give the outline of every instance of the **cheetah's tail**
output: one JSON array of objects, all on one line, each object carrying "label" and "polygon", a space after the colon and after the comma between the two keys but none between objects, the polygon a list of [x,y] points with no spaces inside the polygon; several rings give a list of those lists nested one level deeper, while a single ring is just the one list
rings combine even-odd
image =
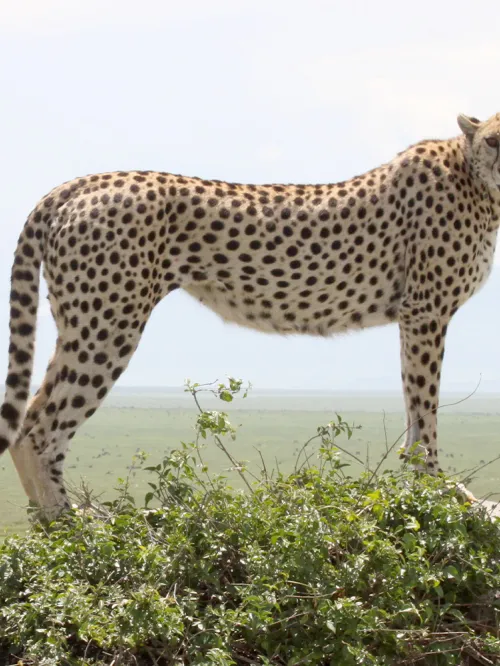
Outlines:
[{"label": "cheetah's tail", "polygon": [[10,335],[8,373],[6,381],[4,402],[0,409],[0,454],[4,452],[15,440],[20,430],[26,410],[29,394],[33,365],[35,344],[36,322],[39,298],[40,273],[45,235],[42,229],[42,215],[35,210],[30,215],[20,235],[15,253],[11,276],[10,309]]}]

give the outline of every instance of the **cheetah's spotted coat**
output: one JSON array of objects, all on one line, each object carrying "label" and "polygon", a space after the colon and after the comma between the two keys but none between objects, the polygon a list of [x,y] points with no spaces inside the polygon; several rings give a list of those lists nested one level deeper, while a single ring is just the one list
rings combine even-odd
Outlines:
[{"label": "cheetah's spotted coat", "polygon": [[[0,413],[0,451],[10,448],[27,495],[51,517],[68,505],[61,474],[68,443],[84,420],[91,416],[126,367],[137,346],[153,307],[169,293],[181,287],[224,319],[262,331],[330,336],[337,332],[398,322],[401,335],[402,374],[408,422],[406,450],[421,440],[429,472],[438,470],[436,435],[439,382],[447,327],[453,314],[484,282],[491,268],[500,214],[500,113],[484,122],[460,115],[461,137],[446,140],[424,141],[407,149],[388,163],[346,182],[324,185],[242,185],[150,172],[117,172],[79,178],[54,189],[33,209],[19,238],[12,274],[9,364],[5,400]],[[57,346],[43,383],[25,414],[32,370],[40,269],[42,262],[58,334]]]}]

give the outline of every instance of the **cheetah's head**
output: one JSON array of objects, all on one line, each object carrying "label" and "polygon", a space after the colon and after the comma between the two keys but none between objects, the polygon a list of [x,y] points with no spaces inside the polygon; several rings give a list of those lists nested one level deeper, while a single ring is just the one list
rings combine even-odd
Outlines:
[{"label": "cheetah's head", "polygon": [[459,114],[458,119],[458,124],[465,136],[466,151],[476,174],[485,184],[491,188],[500,189],[500,113],[483,122],[475,118]]}]

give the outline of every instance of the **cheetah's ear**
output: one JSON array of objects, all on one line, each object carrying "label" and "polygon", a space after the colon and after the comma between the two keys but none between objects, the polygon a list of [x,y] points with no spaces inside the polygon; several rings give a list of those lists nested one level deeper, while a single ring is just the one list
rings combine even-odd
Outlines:
[{"label": "cheetah's ear", "polygon": [[477,130],[481,123],[477,118],[464,115],[465,114],[459,114],[457,120],[460,128],[467,138],[472,138]]}]

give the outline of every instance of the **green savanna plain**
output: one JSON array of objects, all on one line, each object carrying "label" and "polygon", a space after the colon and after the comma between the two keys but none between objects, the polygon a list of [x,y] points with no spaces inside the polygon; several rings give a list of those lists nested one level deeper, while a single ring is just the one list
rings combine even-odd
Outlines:
[{"label": "green savanna plain", "polygon": [[[279,391],[252,391],[246,399],[238,397],[230,405],[203,393],[199,396],[203,409],[227,411],[232,425],[238,428],[236,441],[227,438],[226,444],[234,458],[248,462],[248,468],[255,473],[260,468],[262,455],[269,473],[277,468],[286,473],[293,469],[303,444],[316,434],[318,426],[325,425],[339,414],[350,424],[357,426],[350,440],[342,435],[337,443],[373,469],[404,431],[403,403],[400,395],[379,393],[340,394],[319,392]],[[157,464],[169,450],[195,439],[196,409],[192,398],[181,389],[122,389],[114,391],[97,413],[80,428],[72,442],[65,469],[65,477],[69,486],[80,486],[83,480],[102,501],[112,498],[119,478],[129,478],[131,493],[139,499],[147,492],[148,473],[131,468],[135,454],[141,450],[148,454],[147,464]],[[439,419],[440,464],[448,472],[464,479],[468,472],[492,460],[500,454],[500,395],[476,394],[464,400],[464,394],[442,395]],[[0,460],[0,534],[19,532],[27,528],[26,498],[8,452]],[[468,487],[479,497],[500,498],[500,459],[474,473]],[[241,487],[241,481],[237,473],[230,470],[231,463],[213,441],[207,440],[201,455],[211,471],[225,473],[234,487]],[[397,453],[401,438],[380,468],[397,468],[400,464]],[[345,455],[346,462],[352,463],[345,473],[355,476],[364,466]],[[318,443],[314,441],[307,448],[313,464]]]}]

